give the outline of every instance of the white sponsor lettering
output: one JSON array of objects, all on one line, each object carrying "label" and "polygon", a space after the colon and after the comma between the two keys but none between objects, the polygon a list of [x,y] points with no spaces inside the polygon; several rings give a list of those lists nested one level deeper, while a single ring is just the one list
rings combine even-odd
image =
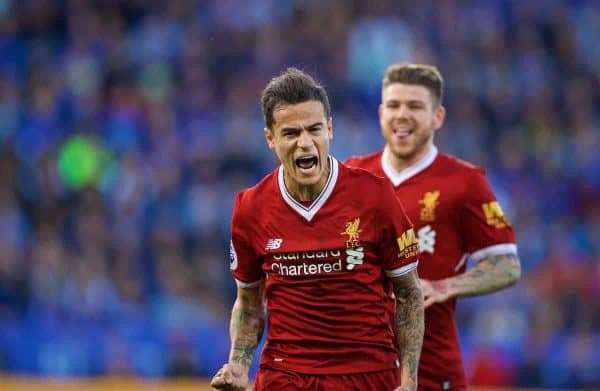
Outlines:
[{"label": "white sponsor lettering", "polygon": [[428,252],[432,254],[434,253],[435,249],[434,249],[436,241],[436,231],[433,230],[430,225],[427,225],[418,230],[418,238],[420,250],[422,252]]},{"label": "white sponsor lettering", "polygon": [[312,275],[342,271],[342,261],[340,260],[331,262],[315,263],[307,264],[309,263],[289,264],[285,264],[281,262],[276,262],[271,265],[271,270],[275,273],[285,276],[297,276]]},{"label": "white sponsor lettering", "polygon": [[363,264],[364,254],[363,248],[361,247],[357,247],[359,248],[350,248],[346,249],[347,259],[346,257],[347,263],[347,267],[346,265],[347,270],[353,270],[356,265],[358,265]]},{"label": "white sponsor lettering", "polygon": [[276,260],[294,260],[313,259],[336,258],[340,258],[341,254],[340,250],[325,250],[323,251],[294,252],[274,254],[273,257]]}]

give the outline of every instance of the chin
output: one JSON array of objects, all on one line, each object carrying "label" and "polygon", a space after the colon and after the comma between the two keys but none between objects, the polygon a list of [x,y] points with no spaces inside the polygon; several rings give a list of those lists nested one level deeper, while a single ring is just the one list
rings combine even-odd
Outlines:
[{"label": "chin", "polygon": [[409,158],[415,154],[415,149],[411,147],[406,147],[402,146],[402,147],[398,146],[394,146],[391,148],[391,152],[397,157],[403,159]]},{"label": "chin", "polygon": [[312,177],[306,177],[298,178],[297,181],[300,185],[305,186],[312,186],[318,184],[320,179],[320,176],[316,176]]}]

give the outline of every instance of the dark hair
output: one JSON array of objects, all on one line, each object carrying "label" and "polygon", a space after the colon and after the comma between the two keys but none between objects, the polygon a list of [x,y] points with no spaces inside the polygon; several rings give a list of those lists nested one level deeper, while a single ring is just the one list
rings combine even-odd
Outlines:
[{"label": "dark hair", "polygon": [[296,68],[291,67],[272,79],[267,85],[262,92],[261,98],[262,110],[266,126],[270,129],[274,123],[273,114],[274,110],[284,105],[296,104],[314,100],[322,103],[326,118],[330,118],[330,106],[326,91],[323,86],[316,81],[308,74]]},{"label": "dark hair", "polygon": [[433,97],[434,105],[438,106],[442,104],[444,82],[440,72],[435,66],[420,64],[393,64],[387,68],[382,84],[383,88],[395,83],[399,83],[413,85],[419,85],[428,89]]}]

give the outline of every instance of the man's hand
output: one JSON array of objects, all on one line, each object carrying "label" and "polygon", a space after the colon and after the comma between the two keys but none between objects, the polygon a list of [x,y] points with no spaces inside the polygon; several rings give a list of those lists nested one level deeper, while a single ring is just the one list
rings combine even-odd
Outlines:
[{"label": "man's hand", "polygon": [[248,368],[239,363],[227,363],[216,373],[211,382],[211,387],[212,387],[218,390],[227,391],[250,391],[251,387],[249,383],[248,372]]},{"label": "man's hand", "polygon": [[211,382],[211,387],[224,391],[250,391],[252,387],[248,378],[248,372],[264,329],[265,319],[265,313],[263,305],[263,294],[264,282],[256,286],[248,287],[238,287],[237,296],[232,311],[230,326],[231,348],[228,362],[216,373]]},{"label": "man's hand", "polygon": [[435,303],[440,303],[452,298],[456,298],[476,296],[491,293],[505,288],[515,284],[520,279],[521,271],[520,262],[516,254],[508,253],[504,254],[492,255],[481,260],[474,266],[464,273],[440,280],[420,280],[424,296],[424,307],[426,308]]},{"label": "man's hand", "polygon": [[435,303],[439,303],[447,301],[451,296],[448,282],[445,280],[430,280],[420,279],[421,286],[423,291],[424,299],[424,309]]}]

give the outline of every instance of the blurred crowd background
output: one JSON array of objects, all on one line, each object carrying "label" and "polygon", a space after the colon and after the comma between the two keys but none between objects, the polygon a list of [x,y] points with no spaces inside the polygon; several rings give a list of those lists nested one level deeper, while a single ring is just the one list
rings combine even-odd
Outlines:
[{"label": "blurred crowd background", "polygon": [[234,194],[276,167],[276,159],[265,145],[259,99],[261,88],[285,67],[295,65],[313,74],[327,86],[333,109],[334,137],[332,154],[340,159],[377,150],[383,145],[376,116],[384,67],[394,62],[423,62],[438,65],[446,80],[447,122],[436,138],[441,149],[485,167],[490,181],[515,228],[523,267],[522,282],[505,292],[459,302],[458,320],[470,382],[481,385],[515,385],[551,388],[600,386],[600,2],[580,0],[347,1],[343,0],[168,0],[0,0],[0,373],[63,376],[132,375],[144,377],[211,376],[226,358],[229,346],[228,317],[236,287],[228,272],[229,225]]}]

